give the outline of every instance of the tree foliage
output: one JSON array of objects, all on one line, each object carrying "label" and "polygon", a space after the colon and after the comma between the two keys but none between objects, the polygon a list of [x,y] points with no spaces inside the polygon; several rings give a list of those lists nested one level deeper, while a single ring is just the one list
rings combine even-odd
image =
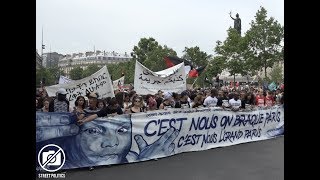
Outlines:
[{"label": "tree foliage", "polygon": [[276,82],[274,83],[280,84],[282,83],[284,79],[282,67],[278,64],[276,66],[275,64],[269,74],[270,76],[271,83],[272,82]]},{"label": "tree foliage", "polygon": [[246,37],[248,45],[248,50],[249,52],[247,57],[248,61],[247,65],[249,70],[254,75],[256,70],[257,71],[264,69],[265,73],[265,77],[267,77],[267,68],[273,66],[275,62],[283,60],[283,46],[280,44],[283,43],[284,37],[284,31],[283,26],[276,21],[273,17],[267,18],[267,12],[265,8],[261,7],[260,6],[260,10],[256,13],[255,18],[250,24],[251,25],[250,29],[246,33]]},{"label": "tree foliage", "polygon": [[241,37],[239,33],[233,28],[230,27],[227,32],[228,32],[228,36],[224,42],[218,41],[216,43],[215,51],[217,55],[217,57],[223,66],[222,68],[226,68],[229,71],[230,75],[235,77],[235,75],[239,74],[244,75],[242,76],[247,75],[246,56],[247,53],[246,38]]},{"label": "tree foliage", "polygon": [[84,71],[83,69],[82,78],[84,78],[90,76],[101,69],[102,68],[98,67],[99,66],[95,64],[92,64],[88,65],[88,66]]},{"label": "tree foliage", "polygon": [[221,61],[225,61],[225,66],[221,66],[225,69],[229,71],[229,73],[235,77],[236,74],[247,75],[257,75],[258,71],[265,70],[265,77],[267,77],[267,68],[273,66],[275,62],[283,61],[283,46],[280,44],[283,43],[283,27],[272,17],[267,19],[267,12],[262,6],[257,12],[254,20],[249,24],[251,25],[250,29],[246,32],[244,38],[236,32],[236,30],[230,27],[227,31],[228,35],[225,41],[218,41],[215,48],[216,56],[215,58],[219,58]]},{"label": "tree foliage", "polygon": [[79,66],[76,67],[71,70],[70,71],[70,78],[73,80],[78,80],[83,78],[83,69]]},{"label": "tree foliage", "polygon": [[151,38],[141,38],[137,46],[134,46],[133,51],[131,54],[135,63],[136,59],[137,60],[142,64],[148,68],[153,71],[159,71],[167,68],[164,61],[164,57],[167,56],[176,56],[177,54],[173,49],[166,46],[167,45],[161,46],[154,38],[150,37]]},{"label": "tree foliage", "polygon": [[207,76],[207,77],[211,77],[212,80],[212,77],[215,77],[223,71],[226,67],[226,63],[225,59],[221,56],[216,56],[210,60],[208,64],[208,67],[206,68],[206,72],[205,72]]},{"label": "tree foliage", "polygon": [[201,51],[199,47],[197,46],[195,47],[190,47],[192,48],[185,47],[184,54],[182,57],[184,59],[190,60],[194,66],[198,67],[202,66],[206,66],[208,63],[208,61],[211,56],[212,55],[209,55],[205,52]]},{"label": "tree foliage", "polygon": [[58,82],[60,75],[64,75],[64,73],[57,67],[51,68],[47,68],[41,67],[41,68],[36,70],[36,86],[40,87],[40,83],[44,78],[45,82],[44,86],[50,86],[58,83]]},{"label": "tree foliage", "polygon": [[128,84],[133,83],[134,79],[135,63],[135,61],[133,60],[131,60],[127,62],[123,62],[116,64],[111,64],[107,66],[108,70],[109,73],[113,80],[119,79],[122,75],[123,72],[125,76],[125,82],[123,83]]},{"label": "tree foliage", "polygon": [[184,51],[182,52],[184,53],[182,57],[184,59],[190,60],[191,61],[194,68],[201,67],[206,67],[206,69],[196,78],[198,79],[192,78],[188,78],[187,81],[188,84],[193,84],[194,82],[194,86],[202,87],[206,85],[204,81],[206,74],[207,76],[206,71],[208,63],[211,58],[211,55],[209,55],[205,52],[200,50],[201,49],[197,46],[193,47],[185,47]]}]

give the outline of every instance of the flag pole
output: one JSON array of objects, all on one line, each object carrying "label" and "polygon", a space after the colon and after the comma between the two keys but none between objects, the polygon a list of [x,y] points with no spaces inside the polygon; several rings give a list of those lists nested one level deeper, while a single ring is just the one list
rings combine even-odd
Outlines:
[{"label": "flag pole", "polygon": [[198,76],[194,81],[191,87],[193,88],[194,85],[198,78]]},{"label": "flag pole", "polygon": [[41,58],[43,58],[43,26],[42,28],[42,36],[41,49]]}]

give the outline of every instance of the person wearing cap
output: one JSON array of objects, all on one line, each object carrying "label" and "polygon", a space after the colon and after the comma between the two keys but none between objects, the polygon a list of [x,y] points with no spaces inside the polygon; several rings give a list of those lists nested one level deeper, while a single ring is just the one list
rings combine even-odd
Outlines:
[{"label": "person wearing cap", "polygon": [[56,93],[56,97],[51,100],[49,104],[49,112],[69,112],[69,102],[66,97],[67,93],[66,89],[62,88],[60,88]]}]

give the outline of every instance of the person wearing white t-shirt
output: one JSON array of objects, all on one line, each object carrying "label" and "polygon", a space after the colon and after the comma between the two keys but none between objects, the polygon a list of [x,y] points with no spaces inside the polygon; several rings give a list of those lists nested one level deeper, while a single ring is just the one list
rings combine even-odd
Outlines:
[{"label": "person wearing white t-shirt", "polygon": [[241,105],[241,100],[239,98],[239,94],[238,92],[234,92],[233,98],[229,100],[229,104],[230,104],[232,110],[236,111],[240,109]]},{"label": "person wearing white t-shirt", "polygon": [[203,105],[206,107],[213,107],[217,106],[218,99],[217,98],[217,94],[218,94],[216,89],[212,89],[211,92],[211,96],[208,96],[204,101]]}]

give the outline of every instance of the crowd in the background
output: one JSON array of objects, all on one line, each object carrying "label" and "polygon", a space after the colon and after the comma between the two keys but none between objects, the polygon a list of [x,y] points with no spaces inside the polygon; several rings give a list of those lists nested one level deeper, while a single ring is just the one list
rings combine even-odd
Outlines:
[{"label": "crowd in the background", "polygon": [[284,102],[284,87],[279,87],[275,90],[272,91],[264,89],[261,87],[247,85],[232,88],[225,86],[217,88],[199,88],[186,90],[180,93],[170,92],[164,92],[160,90],[156,94],[140,95],[133,90],[115,91],[115,97],[100,98],[98,94],[93,92],[88,94],[85,96],[78,96],[72,107],[66,97],[67,93],[65,89],[62,88],[58,90],[55,97],[48,97],[45,88],[38,89],[36,93],[36,110],[44,112],[74,112],[77,116],[78,120],[82,120],[91,115],[92,118],[100,117],[110,115],[115,115],[135,113],[175,108],[190,108],[213,107],[219,107],[228,110],[238,111],[241,110],[250,110],[256,108],[260,108],[283,104]]}]

